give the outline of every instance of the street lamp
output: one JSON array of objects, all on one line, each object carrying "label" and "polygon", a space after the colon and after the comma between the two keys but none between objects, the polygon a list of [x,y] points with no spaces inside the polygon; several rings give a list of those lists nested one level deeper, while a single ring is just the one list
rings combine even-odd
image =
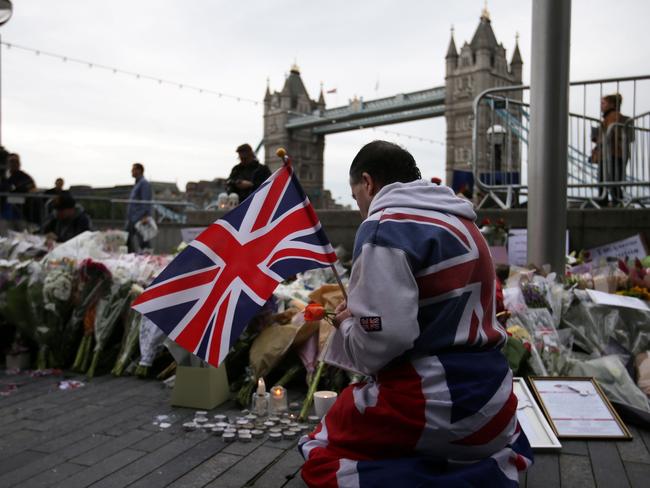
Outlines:
[{"label": "street lamp", "polygon": [[0,25],[6,23],[11,17],[13,12],[13,8],[11,0],[0,0]]},{"label": "street lamp", "polygon": [[[12,15],[13,11],[13,6],[11,0],[0,0],[0,26],[4,24],[9,21]],[[1,147],[1,117],[2,113],[1,108],[1,75],[2,71],[1,58],[2,45],[1,40],[1,34],[0,36],[0,149]],[[1,169],[5,168],[0,168]]]}]

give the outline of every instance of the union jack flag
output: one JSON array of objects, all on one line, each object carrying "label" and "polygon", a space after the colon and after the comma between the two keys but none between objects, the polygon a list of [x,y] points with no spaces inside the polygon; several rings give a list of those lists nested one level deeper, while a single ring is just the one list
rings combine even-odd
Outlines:
[{"label": "union jack flag", "polygon": [[180,346],[216,367],[224,360],[230,349],[252,318],[270,297],[278,284],[286,278],[307,270],[329,266],[336,261],[336,256],[308,199],[289,165],[285,165],[272,175],[264,184],[237,207],[212,224],[170,263],[134,303],[133,307],[152,321]]}]

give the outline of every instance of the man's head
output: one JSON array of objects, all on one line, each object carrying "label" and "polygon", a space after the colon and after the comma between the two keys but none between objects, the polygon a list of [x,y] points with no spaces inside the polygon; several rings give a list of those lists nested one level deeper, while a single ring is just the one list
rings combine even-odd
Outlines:
[{"label": "man's head", "polygon": [[134,163],[132,166],[131,173],[133,178],[138,179],[143,176],[144,172],[144,166],[140,163]]},{"label": "man's head", "polygon": [[56,211],[57,219],[62,220],[66,220],[72,218],[75,214],[76,200],[68,193],[62,193],[53,200],[53,207]]},{"label": "man's head", "polygon": [[18,171],[19,171],[21,166],[20,157],[18,154],[14,153],[8,155],[7,161],[8,159],[8,165],[10,174],[14,174]]},{"label": "man's head", "polygon": [[365,145],[354,158],[349,171],[349,180],[353,197],[356,201],[363,219],[367,217],[370,204],[372,200],[382,187],[397,182],[410,182],[421,178],[420,172],[412,155],[406,150],[395,144],[384,141],[378,140]]},{"label": "man's head", "polygon": [[601,100],[601,112],[605,113],[612,110],[620,111],[620,109],[622,102],[622,95],[618,94],[613,94],[604,96]]},{"label": "man's head", "polygon": [[250,163],[255,160],[255,155],[252,148],[249,144],[242,144],[235,150],[238,154],[241,163],[246,164]]},{"label": "man's head", "polygon": [[61,191],[63,188],[64,184],[64,180],[61,178],[57,178],[55,181],[55,188],[59,191]]}]

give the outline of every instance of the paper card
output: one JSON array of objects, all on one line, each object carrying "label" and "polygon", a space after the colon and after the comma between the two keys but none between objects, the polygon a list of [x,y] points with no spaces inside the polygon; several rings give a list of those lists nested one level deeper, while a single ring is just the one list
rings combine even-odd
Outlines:
[{"label": "paper card", "polygon": [[[527,229],[510,229],[508,236],[508,263],[512,265],[521,266],[527,266],[529,263],[527,257]],[[567,255],[569,251],[569,232],[567,229],[566,234],[566,251]],[[548,263],[540,263],[544,265]]]},{"label": "paper card", "polygon": [[597,304],[604,305],[631,308],[646,311],[650,311],[650,308],[641,300],[637,298],[619,295],[588,289],[587,292],[592,301]]},{"label": "paper card", "polygon": [[492,246],[489,248],[492,259],[495,264],[508,264],[508,254],[506,246]]},{"label": "paper card", "polygon": [[644,241],[641,235],[637,233],[637,235],[605,245],[593,248],[588,250],[592,262],[597,262],[602,258],[612,257],[615,258],[637,258],[642,259],[648,255],[648,252]]},{"label": "paper card", "polygon": [[196,237],[204,231],[207,227],[193,227],[189,228],[181,228],[181,234],[183,242],[188,243],[196,239]]}]

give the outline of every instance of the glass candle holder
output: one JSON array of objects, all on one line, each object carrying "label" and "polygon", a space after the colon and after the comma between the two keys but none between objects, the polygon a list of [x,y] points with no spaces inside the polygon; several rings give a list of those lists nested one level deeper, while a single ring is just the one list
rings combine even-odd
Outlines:
[{"label": "glass candle holder", "polygon": [[281,386],[272,386],[270,393],[270,407],[269,409],[271,414],[276,414],[283,413],[288,411],[287,392],[285,388]]}]

